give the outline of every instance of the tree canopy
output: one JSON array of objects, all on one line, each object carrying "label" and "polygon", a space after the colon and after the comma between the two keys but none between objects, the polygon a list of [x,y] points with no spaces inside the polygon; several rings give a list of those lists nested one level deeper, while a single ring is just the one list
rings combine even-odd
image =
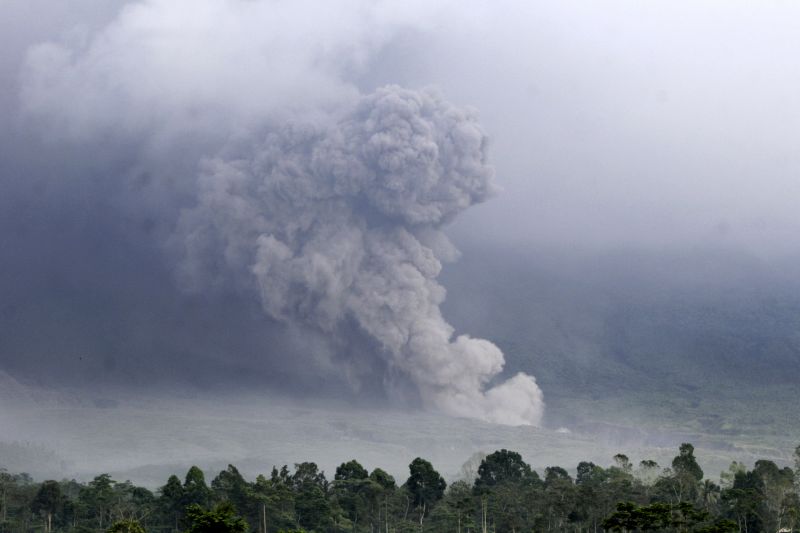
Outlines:
[{"label": "tree canopy", "polygon": [[193,465],[182,478],[172,474],[156,492],[101,473],[86,484],[71,480],[35,482],[30,476],[0,471],[0,533],[350,533],[531,532],[622,532],[707,533],[800,531],[799,477],[792,468],[766,459],[757,460],[751,468],[735,462],[717,481],[705,478],[691,444],[683,443],[668,469],[647,458],[635,463],[622,453],[610,458],[607,467],[583,460],[573,468],[552,465],[539,469],[543,477],[516,452],[502,449],[481,457],[479,466],[448,485],[430,461],[419,457],[410,462],[408,479],[399,487],[393,476],[379,467],[370,471],[355,459],[340,463],[330,481],[314,461],[285,465],[249,480],[232,464],[216,474],[208,486],[204,471]]}]

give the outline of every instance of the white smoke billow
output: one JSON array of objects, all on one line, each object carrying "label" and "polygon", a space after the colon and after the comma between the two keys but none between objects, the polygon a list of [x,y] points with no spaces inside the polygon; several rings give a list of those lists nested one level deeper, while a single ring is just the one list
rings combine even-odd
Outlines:
[{"label": "white smoke billow", "polygon": [[[533,377],[521,373],[502,383],[493,384],[505,365],[502,352],[490,341],[457,335],[439,311],[446,291],[437,281],[442,261],[457,253],[440,229],[469,206],[487,200],[493,192],[493,172],[486,162],[486,138],[473,113],[450,105],[433,91],[410,91],[391,85],[364,96],[345,78],[400,26],[424,24],[396,3],[360,3],[340,16],[352,18],[338,27],[323,16],[308,19],[303,5],[237,0],[150,0],[131,4],[92,39],[73,45],[47,43],[31,49],[23,74],[23,109],[53,132],[84,142],[116,135],[119,145],[141,147],[156,184],[145,208],[175,227],[168,239],[170,250],[178,250],[179,280],[197,292],[228,285],[259,294],[264,312],[277,320],[314,331],[332,340],[356,387],[361,379],[355,335],[368,340],[372,357],[379,356],[387,388],[398,374],[413,383],[425,405],[455,415],[514,425],[539,425],[543,409],[542,394]],[[173,169],[196,168],[196,153],[215,154],[202,157],[199,175],[174,175]],[[307,28],[301,36],[292,30],[292,25]],[[179,191],[169,198],[159,191]]]},{"label": "white smoke billow", "polygon": [[399,370],[416,384],[425,403],[448,413],[508,424],[539,424],[542,408],[541,392],[532,377],[522,374],[485,392],[486,383],[500,372],[504,363],[502,351],[488,341],[455,334],[439,310],[446,292],[436,279],[442,267],[435,247],[447,252],[450,247],[438,228],[472,204],[486,200],[493,191],[493,171],[486,163],[486,139],[473,115],[450,105],[431,92],[416,92],[388,86],[360,99],[356,106],[332,127],[289,127],[268,134],[245,159],[207,161],[199,183],[198,204],[185,212],[178,227],[186,249],[184,273],[201,285],[209,267],[255,280],[265,311],[276,319],[307,324],[336,336],[342,324],[352,320],[379,345],[391,368]]}]

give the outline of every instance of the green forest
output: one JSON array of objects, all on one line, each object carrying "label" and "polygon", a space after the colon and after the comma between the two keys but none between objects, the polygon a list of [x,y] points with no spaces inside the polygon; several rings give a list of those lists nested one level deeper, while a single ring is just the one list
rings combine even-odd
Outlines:
[{"label": "green forest", "polygon": [[736,461],[715,482],[704,476],[691,444],[683,443],[669,466],[645,459],[637,465],[622,453],[613,457],[613,464],[603,467],[583,460],[572,473],[559,466],[546,467],[541,475],[516,452],[503,449],[479,458],[472,469],[466,464],[463,479],[448,484],[429,461],[418,457],[409,464],[408,479],[397,480],[379,467],[370,472],[354,459],[339,466],[330,480],[312,461],[277,468],[248,482],[232,464],[208,482],[202,469],[192,466],[182,480],[174,474],[155,491],[101,474],[87,483],[70,480],[37,482],[28,475],[0,470],[0,533],[99,533],[185,532],[190,533],[342,533],[449,532],[453,533],[647,531],[712,533],[731,532],[795,532],[800,525],[800,469],[800,445],[795,452],[795,468],[780,467],[770,460],[757,460],[751,470]]}]

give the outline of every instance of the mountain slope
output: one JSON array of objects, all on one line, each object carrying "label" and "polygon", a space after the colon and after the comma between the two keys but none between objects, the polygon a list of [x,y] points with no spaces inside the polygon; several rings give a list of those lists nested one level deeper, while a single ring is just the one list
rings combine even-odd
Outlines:
[{"label": "mountain slope", "polygon": [[495,246],[466,249],[460,261],[447,266],[442,281],[449,290],[444,315],[460,330],[495,341],[506,353],[508,373],[521,370],[535,374],[544,392],[551,424],[595,422],[601,420],[675,426],[717,433],[796,433],[800,425],[794,391],[800,383],[800,285],[794,279],[791,264],[767,263],[743,254],[723,251],[580,253],[551,250],[521,250]]}]

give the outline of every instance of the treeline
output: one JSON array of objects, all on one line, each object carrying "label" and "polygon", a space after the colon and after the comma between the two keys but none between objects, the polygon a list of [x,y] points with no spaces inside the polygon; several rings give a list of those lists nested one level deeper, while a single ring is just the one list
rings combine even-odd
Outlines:
[{"label": "treeline", "polygon": [[248,482],[232,464],[208,482],[200,469],[192,466],[182,480],[173,474],[156,492],[102,474],[85,484],[73,480],[36,482],[27,475],[0,471],[0,533],[146,533],[294,533],[298,532],[351,533],[451,532],[456,533],[646,531],[711,533],[734,532],[796,532],[800,526],[799,475],[768,460],[758,460],[750,471],[736,461],[720,478],[720,485],[704,477],[690,444],[683,444],[668,468],[646,459],[635,466],[625,455],[615,455],[613,465],[604,467],[581,461],[573,474],[555,465],[538,474],[515,452],[502,449],[482,458],[476,469],[448,486],[430,462],[419,457],[410,463],[408,478],[399,482],[379,467],[370,472],[355,460],[340,465],[331,480],[312,462],[297,463],[292,470],[285,466]]}]

